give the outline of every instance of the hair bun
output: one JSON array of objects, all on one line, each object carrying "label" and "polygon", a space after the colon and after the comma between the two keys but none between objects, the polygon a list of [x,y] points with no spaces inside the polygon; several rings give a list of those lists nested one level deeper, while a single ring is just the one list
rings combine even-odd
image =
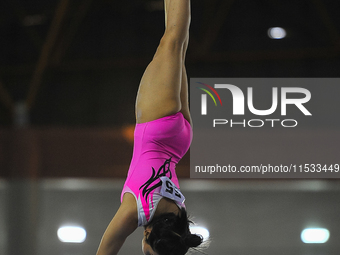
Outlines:
[{"label": "hair bun", "polygon": [[184,242],[186,246],[191,247],[196,247],[200,245],[203,241],[203,237],[200,235],[193,234],[189,234],[184,237]]}]

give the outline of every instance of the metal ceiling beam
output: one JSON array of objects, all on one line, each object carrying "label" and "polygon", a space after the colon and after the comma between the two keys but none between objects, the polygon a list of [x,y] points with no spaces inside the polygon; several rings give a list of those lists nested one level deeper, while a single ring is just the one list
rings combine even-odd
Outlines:
[{"label": "metal ceiling beam", "polygon": [[58,7],[56,9],[55,14],[50,27],[46,40],[42,48],[39,59],[36,66],[32,79],[30,83],[29,90],[26,102],[27,108],[30,109],[34,103],[37,93],[42,81],[42,77],[45,70],[48,64],[49,59],[52,49],[54,45],[63,20],[69,4],[69,0],[60,0]]},{"label": "metal ceiling beam", "polygon": [[67,50],[72,42],[75,35],[79,27],[89,10],[92,2],[92,0],[86,0],[82,2],[81,2],[76,11],[72,13],[73,19],[71,19],[71,20],[66,33],[62,36],[60,41],[59,42],[56,46],[53,56],[51,58],[52,63],[54,66],[58,66],[61,62],[65,55],[67,51]]}]

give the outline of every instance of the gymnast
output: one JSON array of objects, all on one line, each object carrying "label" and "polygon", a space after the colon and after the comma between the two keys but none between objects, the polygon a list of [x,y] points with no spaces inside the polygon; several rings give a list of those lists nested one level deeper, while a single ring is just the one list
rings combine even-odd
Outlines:
[{"label": "gymnast", "polygon": [[190,0],[165,0],[165,31],[153,59],[145,71],[141,80],[136,100],[136,124],[134,136],[134,144],[133,155],[127,177],[121,195],[121,205],[104,233],[96,255],[116,255],[127,237],[139,226],[144,226],[142,245],[142,250],[145,255],[185,255],[190,248],[199,246],[203,240],[201,236],[191,233],[188,226],[191,222],[188,218],[184,202],[184,197],[180,190],[175,170],[176,165],[189,149],[192,137],[191,121],[188,102],[188,84],[185,66],[185,57],[188,44],[190,20]]}]

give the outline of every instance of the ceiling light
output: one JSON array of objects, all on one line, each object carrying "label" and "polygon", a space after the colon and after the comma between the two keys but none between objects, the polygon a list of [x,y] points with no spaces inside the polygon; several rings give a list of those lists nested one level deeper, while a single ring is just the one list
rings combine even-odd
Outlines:
[{"label": "ceiling light", "polygon": [[330,234],[328,230],[324,228],[306,228],[308,229],[304,229],[301,233],[301,240],[305,243],[324,243],[328,241]]},{"label": "ceiling light", "polygon": [[286,30],[280,27],[272,27],[268,29],[268,36],[272,39],[282,39],[286,37]]},{"label": "ceiling light", "polygon": [[85,229],[81,227],[71,226],[65,226],[59,228],[57,233],[58,235],[58,237],[61,242],[74,243],[81,243],[85,241],[86,237],[86,233]]}]

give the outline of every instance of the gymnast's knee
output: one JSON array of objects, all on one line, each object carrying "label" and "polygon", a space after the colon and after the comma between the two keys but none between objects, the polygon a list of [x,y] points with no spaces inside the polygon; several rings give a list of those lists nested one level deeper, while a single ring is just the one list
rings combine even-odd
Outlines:
[{"label": "gymnast's knee", "polygon": [[181,52],[186,41],[187,36],[177,36],[170,34],[164,34],[160,41],[159,48],[165,49],[169,51],[172,51],[177,52],[175,51]]}]

